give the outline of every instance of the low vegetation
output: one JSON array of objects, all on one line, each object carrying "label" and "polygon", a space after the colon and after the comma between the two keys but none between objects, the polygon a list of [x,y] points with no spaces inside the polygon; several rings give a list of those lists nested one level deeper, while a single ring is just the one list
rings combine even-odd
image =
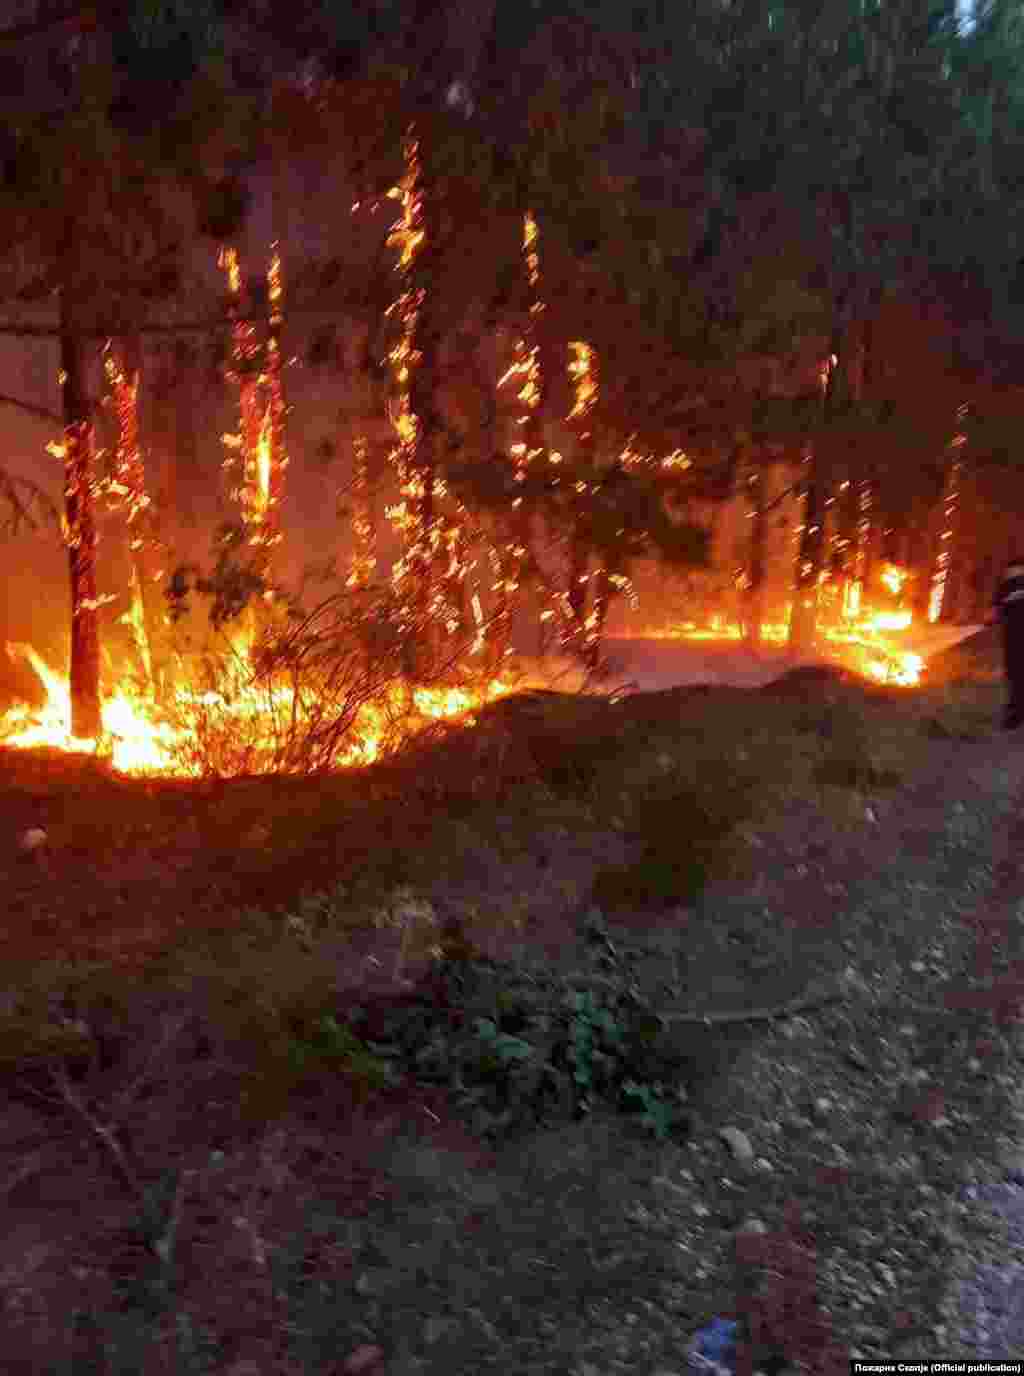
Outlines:
[{"label": "low vegetation", "polygon": [[[210,1151],[223,1159],[242,1139],[292,1121],[297,1105],[349,1104],[356,1113],[411,1085],[444,1095],[469,1138],[493,1151],[596,1115],[629,1114],[638,1134],[656,1144],[685,1140],[708,1081],[728,1072],[706,1002],[693,1017],[665,1017],[666,1001],[702,985],[699,960],[673,985],[669,961],[654,982],[618,918],[688,908],[697,922],[702,892],[718,878],[753,873],[748,834],[809,803],[839,831],[861,824],[866,799],[913,780],[937,740],[983,741],[997,720],[1000,689],[983,672],[912,691],[874,688],[830,671],[799,671],[769,690],[683,689],[612,701],[528,692],[480,710],[473,723],[440,723],[380,767],[331,778],[239,780],[225,786],[130,782],[66,758],[8,751],[3,762],[11,800],[60,797],[43,863],[59,867],[62,847],[101,865],[190,829],[217,902],[189,913],[170,889],[149,905],[146,943],[126,943],[134,912],[88,913],[67,869],[64,918],[13,944],[0,1009],[0,1073],[11,1101],[77,1124],[139,1207],[128,1234],[136,1251],[105,1312],[71,1311],[63,1340],[68,1372],[147,1370],[152,1350],[176,1372],[229,1370],[222,1339],[197,1320],[175,1288],[187,1173],[180,1165],[142,1172],[123,1136],[132,1106],[146,1101],[155,1116],[170,1085],[201,1103],[210,1074],[225,1066],[236,1111]],[[561,963],[530,949],[529,913],[479,912],[471,929],[416,897],[475,840],[510,858],[526,852],[540,826],[615,834],[631,844],[630,858],[599,866],[577,899],[576,945]],[[338,969],[348,942],[391,929],[388,996],[339,990]],[[319,1318],[293,1329],[290,1361],[302,1350],[308,1371],[326,1370],[314,1328],[338,1320],[325,1299]],[[744,938],[763,971],[787,960],[753,918]],[[523,939],[501,960],[483,953],[488,921],[497,933],[517,924]],[[312,1302],[317,1275],[301,1268],[281,1288],[295,1306]],[[837,1350],[811,1305],[807,1321],[822,1372]],[[800,1358],[763,1307],[749,1332],[773,1335],[777,1357]],[[237,906],[223,912],[218,865],[227,857]],[[140,1009],[154,1019],[139,1041]],[[273,1264],[288,1268],[283,1242]]]}]

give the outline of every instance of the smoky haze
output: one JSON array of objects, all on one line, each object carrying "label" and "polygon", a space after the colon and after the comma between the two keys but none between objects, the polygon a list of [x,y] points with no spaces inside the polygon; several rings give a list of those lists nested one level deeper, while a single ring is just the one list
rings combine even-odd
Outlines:
[{"label": "smoky haze", "polygon": [[[368,437],[379,472],[395,439],[386,413],[382,374],[368,383],[364,362],[372,353],[380,364],[387,345],[382,309],[345,305],[375,274],[392,300],[401,288],[385,238],[397,212],[393,200],[352,214],[355,194],[337,158],[318,156],[318,162],[297,160],[276,172],[257,167],[242,170],[253,198],[246,226],[236,241],[244,281],[262,290],[275,240],[280,244],[284,289],[283,348],[289,466],[284,476],[280,523],[283,539],[275,552],[273,576],[295,590],[310,568],[333,558],[344,577],[352,552],[348,515],[338,507],[350,506],[353,442],[359,433]],[[238,428],[238,390],[224,379],[214,339],[190,333],[146,335],[141,342],[140,433],[148,491],[164,513],[176,560],[212,565],[211,540],[220,522],[239,519],[222,466],[228,453],[221,436]],[[58,529],[52,525],[4,539],[0,551],[4,593],[0,608],[0,641],[28,642],[57,668],[67,664],[70,602],[67,560]],[[45,449],[60,433],[59,345],[56,339],[1,337],[0,358],[8,394],[54,415],[54,423],[11,406],[2,407],[3,466],[12,476],[37,482],[59,512],[63,504],[61,463]],[[97,507],[97,574],[103,643],[111,652],[130,651],[129,633],[119,621],[128,608],[130,567],[124,518]],[[214,242],[197,240],[188,246],[185,300],[150,309],[158,321],[216,317],[223,308],[227,287]],[[95,405],[97,450],[113,451],[117,434],[107,397],[98,339],[88,386]],[[378,576],[400,551],[384,508],[397,499],[393,483],[382,483],[374,497],[378,534]],[[493,337],[484,336],[475,346],[471,385],[494,388],[505,366]],[[7,697],[38,696],[34,674],[0,659],[0,689]],[[515,638],[521,651],[537,648],[536,613],[520,616]],[[330,246],[338,269],[336,298],[315,289]],[[49,307],[17,311],[17,321],[53,328],[56,313]],[[326,360],[310,361],[310,343],[324,326],[335,327]],[[442,407],[456,416],[474,401],[460,396],[458,382],[442,398]],[[316,585],[307,584],[306,605],[317,599]],[[291,318],[288,305],[298,297],[302,308]],[[14,312],[0,306],[0,315],[12,320]]]}]

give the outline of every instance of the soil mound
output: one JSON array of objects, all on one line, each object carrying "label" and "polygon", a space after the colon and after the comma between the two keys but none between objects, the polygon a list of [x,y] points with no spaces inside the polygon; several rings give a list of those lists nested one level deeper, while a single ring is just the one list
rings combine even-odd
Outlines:
[{"label": "soil mound", "polygon": [[855,676],[838,665],[821,664],[796,667],[762,687],[759,691],[765,695],[784,698],[805,698],[817,695],[826,696],[837,688],[851,686],[855,681]]},{"label": "soil mound", "polygon": [[970,678],[976,680],[995,680],[1002,677],[1004,670],[1001,627],[997,626],[987,626],[973,635],[968,636],[945,649],[927,657],[927,671],[930,678],[936,681],[960,678]]}]

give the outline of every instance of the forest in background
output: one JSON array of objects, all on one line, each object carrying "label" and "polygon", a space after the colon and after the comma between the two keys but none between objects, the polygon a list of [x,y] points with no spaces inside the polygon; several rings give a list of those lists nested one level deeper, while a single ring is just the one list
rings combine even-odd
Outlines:
[{"label": "forest in background", "polygon": [[[144,622],[155,654],[167,601],[200,583],[218,611],[240,616],[255,594],[333,558],[345,598],[419,648],[402,663],[414,678],[486,641],[485,660],[496,671],[519,626],[596,664],[603,633],[672,588],[673,614],[725,612],[752,641],[787,609],[790,644],[810,644],[832,580],[870,600],[887,565],[906,568],[918,618],[975,621],[1014,542],[1022,504],[1016,468],[1024,252],[1020,248],[1021,17],[1015,4],[890,3],[482,4],[150,4],[5,6],[0,31],[7,250],[0,273],[0,336],[29,388],[3,388],[10,411],[51,427],[57,455],[4,468],[1,496],[11,527],[49,521],[71,590],[43,616],[68,631],[74,735],[98,733],[102,643]],[[27,566],[51,534],[21,534],[9,546]],[[279,299],[267,273],[279,244]]]}]

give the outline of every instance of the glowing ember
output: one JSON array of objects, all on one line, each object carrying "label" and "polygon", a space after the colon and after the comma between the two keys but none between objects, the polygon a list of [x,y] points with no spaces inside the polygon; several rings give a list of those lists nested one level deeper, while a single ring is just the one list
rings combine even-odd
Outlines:
[{"label": "glowing ember", "polygon": [[[830,658],[837,659],[859,675],[892,685],[911,686],[919,684],[925,667],[922,656],[904,649],[890,633],[904,631],[912,627],[912,613],[906,608],[869,612],[861,610],[860,589],[855,581],[845,581],[841,602],[842,609],[836,625],[820,624],[817,630],[817,649]],[[712,615],[705,627],[691,621],[674,623],[657,630],[644,630],[643,636],[654,639],[685,640],[735,643],[743,640],[743,628],[719,615]],[[907,571],[890,564],[883,567],[879,575],[879,583],[898,598],[904,592],[908,579]],[[762,623],[761,641],[782,644],[788,641],[791,606],[786,606],[783,621]]]},{"label": "glowing ember", "polygon": [[[239,742],[237,757],[245,761],[247,773],[274,756],[275,724],[290,717],[294,703],[289,689],[254,685],[247,671],[247,660],[242,656],[237,672],[218,691],[176,690],[174,707],[182,720],[194,722],[228,742]],[[102,705],[103,745],[114,769],[123,774],[197,776],[204,774],[203,762],[194,757],[195,731],[173,726],[144,695],[121,684],[105,694]],[[39,710],[19,703],[0,718],[0,743],[9,748],[49,747],[72,753],[97,754],[99,742],[73,737],[70,732],[70,687],[66,676],[56,673],[30,645],[7,643],[7,651],[24,659],[34,670],[46,692],[46,702]],[[369,765],[379,758],[390,725],[403,705],[403,696],[397,689],[388,702],[365,704],[355,716],[346,747],[333,762],[338,768]],[[457,717],[514,690],[510,684],[494,678],[480,696],[461,688],[414,688],[411,698],[422,725],[429,721]],[[415,718],[408,726],[415,731]]]},{"label": "glowing ember", "polygon": [[[56,674],[29,645],[7,643],[8,653],[21,656],[33,669],[46,691],[47,699],[42,708],[34,709],[25,704],[16,704],[0,720],[0,738],[5,746],[22,747],[48,746],[75,753],[96,753],[98,742],[74,737],[70,732],[71,708],[68,677]],[[174,734],[170,728],[147,720],[136,702],[119,690],[102,703],[103,728],[114,744],[113,761],[115,767],[124,772],[144,772],[167,769]]]},{"label": "glowing ember", "polygon": [[896,630],[909,628],[912,618],[910,611],[900,611],[889,613],[876,613],[869,619],[872,626],[877,630],[888,629]]},{"label": "glowing ember", "polygon": [[824,638],[833,646],[842,646],[844,651],[841,656],[856,672],[884,683],[911,686],[919,683],[924,664],[920,656],[890,645],[877,634],[875,627],[878,616],[853,625],[849,630],[827,630],[823,632]]},{"label": "glowing ember", "polygon": [[886,565],[881,572],[880,581],[894,594],[898,595],[902,591],[907,579],[906,572],[893,565]]}]

